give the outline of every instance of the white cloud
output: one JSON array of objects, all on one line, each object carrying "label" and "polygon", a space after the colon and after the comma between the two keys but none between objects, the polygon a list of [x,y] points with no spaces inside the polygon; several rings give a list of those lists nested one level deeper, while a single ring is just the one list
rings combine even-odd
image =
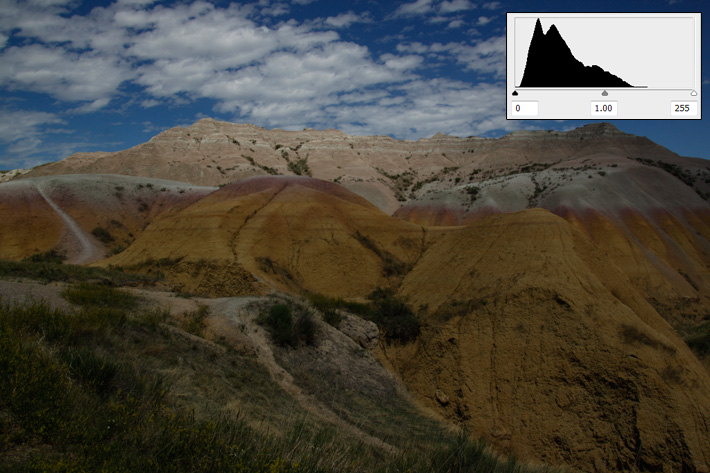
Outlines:
[{"label": "white cloud", "polygon": [[509,129],[515,125],[506,123],[504,111],[504,87],[485,84],[473,85],[447,80],[421,80],[407,83],[397,90],[402,94],[392,99],[384,99],[371,105],[359,107],[335,107],[330,110],[337,124],[337,128],[349,133],[365,135],[381,134],[384,129],[402,139],[416,139],[423,136],[430,136],[442,130],[454,135],[467,136],[474,134],[483,134],[492,130]]},{"label": "white cloud", "polygon": [[330,26],[336,28],[346,28],[356,23],[368,23],[373,21],[369,15],[358,15],[350,11],[349,12],[335,16],[326,18],[324,21],[325,25]]},{"label": "white cloud", "polygon": [[428,56],[437,60],[452,59],[468,70],[483,74],[491,74],[498,79],[504,77],[506,69],[505,59],[506,49],[506,36],[496,36],[478,42],[472,45],[463,43],[434,43],[427,45],[418,42],[399,44],[396,49],[401,53],[411,53]]},{"label": "white cloud", "polygon": [[458,12],[472,9],[476,8],[476,5],[471,3],[469,0],[453,0],[449,1],[444,1],[440,4],[439,9],[441,13],[447,13]]},{"label": "white cloud", "polygon": [[7,151],[15,157],[15,161],[7,164],[14,167],[25,166],[24,161],[33,155],[42,151],[43,139],[47,133],[56,132],[52,127],[57,125],[61,125],[65,123],[62,119],[51,113],[31,111],[0,110],[0,141],[6,145]]},{"label": "white cloud", "polygon": [[391,54],[384,54],[381,58],[385,63],[385,65],[389,68],[400,71],[411,70],[417,68],[423,61],[423,57],[415,55],[402,56],[398,56]]},{"label": "white cloud", "polygon": [[477,21],[477,24],[480,26],[484,26],[492,21],[493,19],[492,17],[480,16]]},{"label": "white cloud", "polygon": [[431,12],[434,8],[433,4],[433,0],[417,0],[411,3],[406,3],[402,5],[395,11],[394,16],[396,17],[407,16],[411,16],[422,15]]},{"label": "white cloud", "polygon": [[0,70],[0,86],[43,93],[68,101],[92,101],[109,98],[113,95],[121,82],[129,77],[129,68],[118,59],[91,53],[79,54],[55,47],[48,47],[35,44],[27,46],[6,48],[0,55],[0,62],[3,66]]},{"label": "white cloud", "polygon": [[489,2],[483,3],[482,7],[485,9],[492,10],[498,9],[502,6],[500,2],[496,1],[491,1],[493,2]]}]

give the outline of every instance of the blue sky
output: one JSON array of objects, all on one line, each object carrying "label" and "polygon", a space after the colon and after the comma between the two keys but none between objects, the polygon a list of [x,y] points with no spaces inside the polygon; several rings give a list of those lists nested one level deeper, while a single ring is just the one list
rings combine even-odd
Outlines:
[{"label": "blue sky", "polygon": [[[78,0],[0,0],[0,169],[25,168],[60,159],[78,151],[115,151],[133,146],[172,126],[186,126],[203,117],[289,130],[337,128],[355,135],[389,135],[401,139],[417,139],[441,132],[452,135],[498,137],[517,129],[572,129],[589,121],[510,121],[505,118],[505,32],[507,11],[667,11],[704,12],[707,2],[686,0],[629,1],[508,1],[438,0],[373,1],[291,0],[153,2],[149,0],[127,0],[83,2]],[[614,121],[621,130],[647,137],[683,155],[708,158],[709,127],[701,121],[660,121]],[[703,62],[710,65],[707,28],[703,27]],[[708,85],[710,66],[705,65],[703,83]]]}]

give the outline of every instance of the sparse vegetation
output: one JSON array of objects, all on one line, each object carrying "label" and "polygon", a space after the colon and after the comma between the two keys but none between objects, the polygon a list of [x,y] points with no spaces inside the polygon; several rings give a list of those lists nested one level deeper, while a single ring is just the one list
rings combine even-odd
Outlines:
[{"label": "sparse vegetation", "polygon": [[704,321],[695,327],[685,331],[684,339],[687,344],[699,359],[704,359],[710,356],[710,321]]},{"label": "sparse vegetation", "polygon": [[300,158],[295,161],[288,161],[288,169],[297,175],[303,175],[312,176],[311,170],[307,162],[307,158]]},{"label": "sparse vegetation", "polygon": [[[393,411],[382,410],[395,425],[416,426],[417,431],[399,427],[407,436],[397,436],[397,453],[372,446],[329,425],[318,425],[314,422],[287,420],[278,436],[254,430],[244,418],[228,416],[196,416],[190,404],[175,404],[182,398],[171,393],[175,387],[150,367],[159,362],[174,369],[164,350],[180,354],[185,366],[196,365],[209,370],[198,356],[205,350],[222,353],[230,370],[220,374],[241,384],[246,399],[280,399],[288,395],[273,385],[265,369],[246,356],[190,341],[178,328],[167,330],[162,325],[168,316],[165,311],[155,310],[143,313],[96,305],[94,293],[90,303],[75,311],[52,310],[45,305],[0,306],[0,370],[3,374],[0,398],[0,471],[83,471],[152,472],[156,471],[263,472],[340,472],[473,471],[508,472],[546,471],[520,465],[511,458],[502,462],[480,442],[471,441],[467,435],[450,435],[441,430],[429,434],[414,419],[417,413],[406,411],[398,418]],[[275,312],[294,314],[299,309],[274,303]],[[303,332],[295,318],[294,330]],[[193,349],[185,351],[185,343],[192,343]],[[294,404],[279,409],[294,409]]]},{"label": "sparse vegetation", "polygon": [[137,297],[123,290],[104,285],[82,282],[66,289],[61,294],[67,301],[77,305],[89,307],[107,307],[126,310],[134,308],[138,302]]},{"label": "sparse vegetation", "polygon": [[471,203],[472,202],[474,202],[478,197],[480,190],[477,186],[470,185],[466,187],[465,188],[465,192],[469,195]]},{"label": "sparse vegetation", "polygon": [[55,249],[52,249],[41,253],[38,253],[24,259],[23,258],[23,262],[32,263],[44,263],[61,264],[66,258],[66,254]]},{"label": "sparse vegetation", "polygon": [[196,310],[185,313],[183,317],[182,328],[187,332],[197,336],[202,336],[203,332],[206,327],[205,321],[209,314],[209,307],[200,304]]},{"label": "sparse vegetation", "polygon": [[299,304],[298,305],[288,302],[280,302],[274,304],[269,307],[268,311],[261,314],[258,320],[260,324],[264,325],[270,333],[273,340],[277,345],[295,347],[302,343],[308,345],[312,345],[315,341],[317,327],[310,309]]},{"label": "sparse vegetation", "polygon": [[23,278],[33,279],[48,282],[58,281],[65,282],[78,282],[94,280],[101,280],[114,285],[153,285],[158,279],[155,275],[151,276],[125,272],[119,268],[112,268],[108,269],[65,264],[48,261],[24,261],[20,262],[0,260],[0,277]]},{"label": "sparse vegetation", "polygon": [[387,341],[405,343],[413,340],[420,334],[420,323],[413,311],[405,302],[395,296],[393,290],[378,288],[370,294],[369,299],[372,303],[371,310],[369,316],[382,330]]},{"label": "sparse vegetation", "polygon": [[358,231],[357,230],[354,236],[362,246],[371,251],[380,258],[383,264],[382,274],[387,277],[394,276],[402,276],[408,273],[411,269],[411,265],[400,260],[394,255],[386,250],[380,249],[378,245],[371,239]]},{"label": "sparse vegetation", "polygon": [[105,244],[109,244],[115,241],[114,237],[113,237],[108,230],[100,226],[96,226],[91,232],[91,233],[96,239]]}]

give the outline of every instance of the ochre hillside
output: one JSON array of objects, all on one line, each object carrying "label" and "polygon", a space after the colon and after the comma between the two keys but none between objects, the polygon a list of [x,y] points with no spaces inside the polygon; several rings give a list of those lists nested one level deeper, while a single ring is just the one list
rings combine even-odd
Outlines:
[{"label": "ochre hillside", "polygon": [[363,297],[379,285],[388,285],[398,280],[418,259],[427,240],[427,232],[424,228],[389,217],[364,199],[335,184],[304,177],[253,177],[225,187],[196,202],[180,212],[171,214],[157,220],[125,251],[105,262],[122,266],[136,266],[151,260],[165,260],[164,270],[186,285],[185,290],[200,289],[216,295],[231,295],[223,290],[221,282],[200,282],[201,268],[210,267],[209,274],[245,270],[261,279],[274,282],[279,288],[295,291],[305,290],[340,297]]}]

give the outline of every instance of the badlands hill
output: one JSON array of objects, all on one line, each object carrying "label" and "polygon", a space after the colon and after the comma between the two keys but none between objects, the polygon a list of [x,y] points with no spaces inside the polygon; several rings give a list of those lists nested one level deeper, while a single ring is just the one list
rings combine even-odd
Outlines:
[{"label": "badlands hill", "polygon": [[138,271],[161,271],[178,290],[213,296],[245,296],[279,290],[298,296],[313,294],[364,301],[377,288],[387,288],[413,308],[419,325],[417,335],[400,341],[382,337],[374,354],[412,392],[420,407],[442,421],[484,437],[498,449],[531,460],[589,471],[707,471],[710,464],[710,373],[681,337],[706,324],[710,313],[710,208],[706,201],[710,171],[706,161],[680,157],[646,139],[624,134],[607,124],[592,125],[568,132],[518,132],[496,140],[442,136],[407,143],[386,137],[352,137],[337,131],[288,132],[203,120],[190,127],[168,130],[145,144],[122,152],[74,155],[58,163],[42,166],[0,186],[0,224],[1,257],[17,259],[58,247],[74,260]]},{"label": "badlands hill", "polygon": [[624,133],[607,123],[592,124],[567,132],[545,131],[518,131],[498,139],[464,138],[441,135],[415,141],[402,141],[383,136],[351,136],[336,130],[282,131],[204,119],[187,128],[177,127],[163,132],[146,143],[115,153],[82,153],[33,169],[19,178],[82,173],[106,173],[182,181],[192,185],[221,186],[255,175],[302,175],[336,183],[368,200],[386,213],[416,224],[441,226],[469,224],[486,215],[544,207],[581,229],[619,264],[620,268],[673,325],[702,320],[710,303],[710,247],[708,243],[710,236],[710,165],[707,160],[682,157],[644,137]]}]

